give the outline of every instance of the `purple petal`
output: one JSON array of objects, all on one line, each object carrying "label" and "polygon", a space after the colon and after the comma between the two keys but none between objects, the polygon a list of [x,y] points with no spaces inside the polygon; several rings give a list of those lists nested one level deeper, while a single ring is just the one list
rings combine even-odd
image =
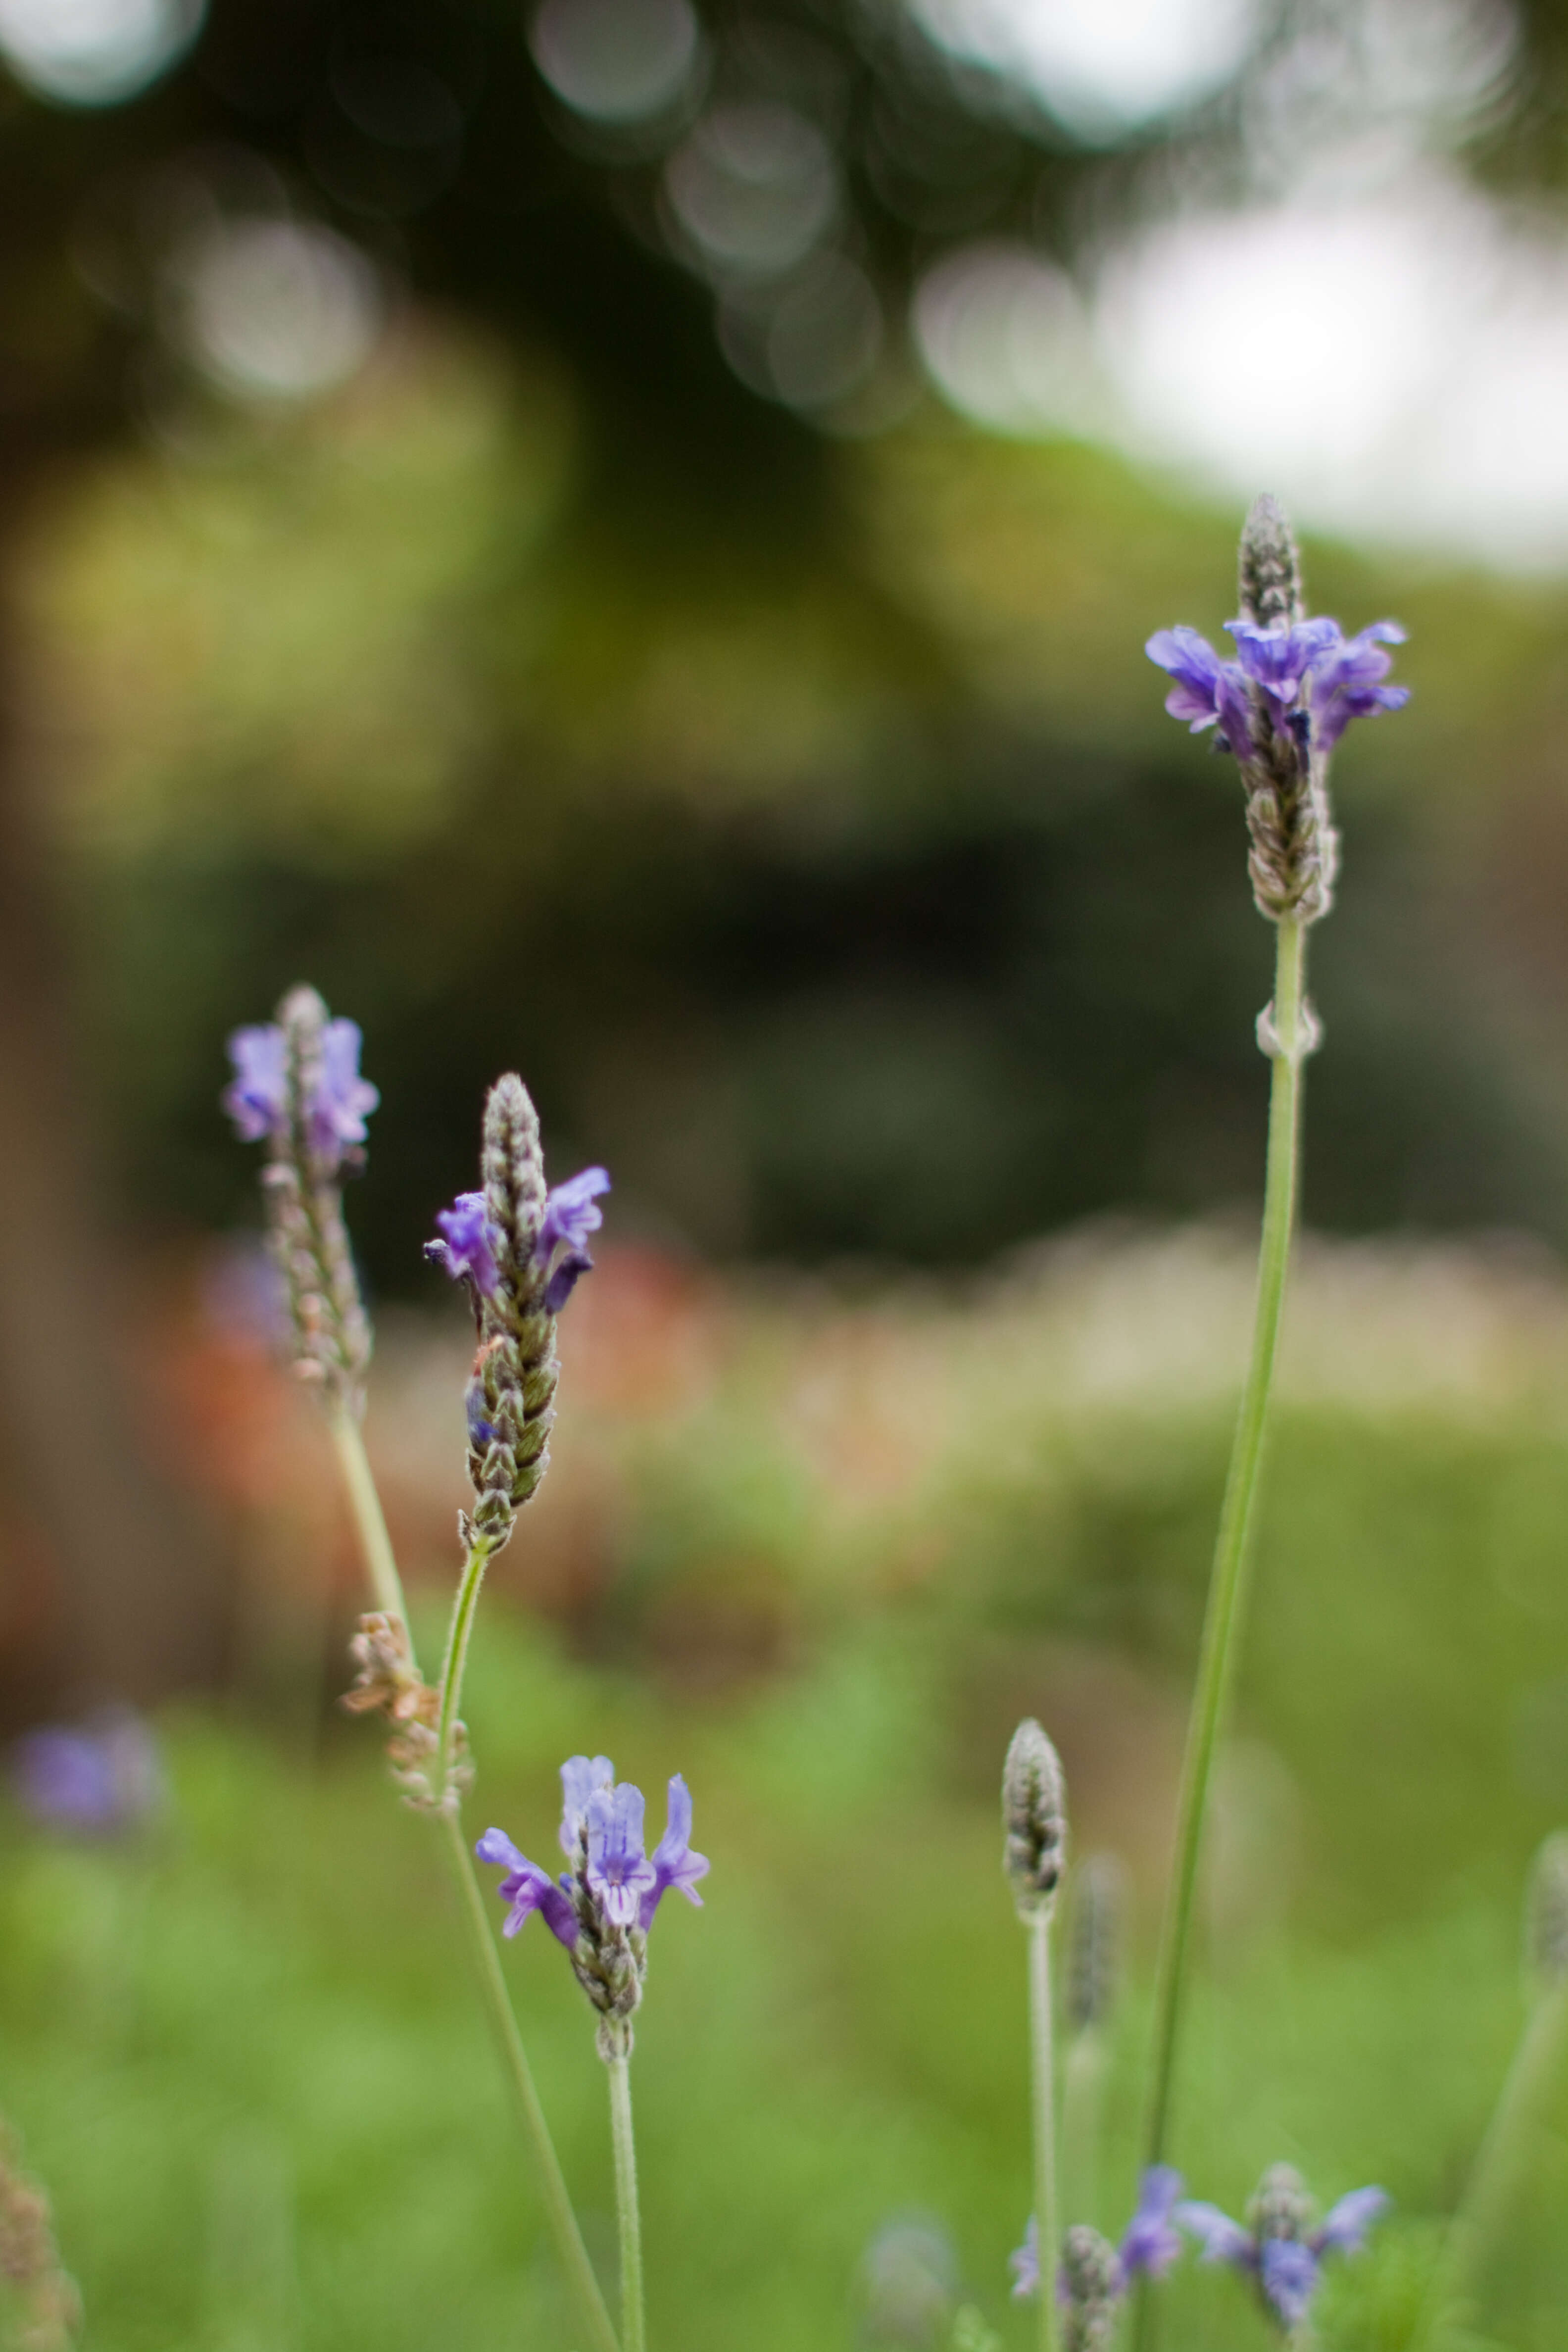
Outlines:
[{"label": "purple petal", "polygon": [[1037,2293],[1039,2282],[1037,2224],[1032,2215],[1027,2223],[1023,2244],[1009,2256],[1009,2265],[1016,2276],[1012,2292],[1014,2299],[1026,2299]]},{"label": "purple petal", "polygon": [[657,1872],[644,1851],[642,1830],[645,1806],[642,1792],[632,1783],[617,1783],[612,1790],[595,1790],[587,1806],[587,1862],[584,1874],[590,1890],[612,1925],[625,1928],[637,1923],[644,1895],[656,1885]]},{"label": "purple petal", "polygon": [[603,1212],[596,1206],[596,1197],[611,1190],[611,1179],[601,1166],[584,1170],[551,1191],[534,1254],[542,1263],[562,1244],[575,1255],[584,1252],[588,1235],[603,1225]]},{"label": "purple petal", "polygon": [[1174,628],[1157,632],[1146,642],[1145,651],[1149,658],[1173,677],[1175,683],[1163,706],[1172,716],[1186,720],[1194,733],[1216,722],[1216,685],[1222,667],[1219,656],[1198,632],[1182,624]]},{"label": "purple petal", "polygon": [[485,1199],[481,1191],[458,1194],[451,1208],[437,1212],[435,1220],[443,1238],[426,1244],[426,1256],[441,1266],[452,1279],[468,1279],[481,1295],[494,1298],[499,1287],[499,1272],[494,1253],[495,1235],[486,1215]]},{"label": "purple petal", "polygon": [[1310,2242],[1317,2253],[1330,2251],[1354,2252],[1363,2246],[1367,2231],[1392,2202],[1386,2191],[1378,2187],[1369,2187],[1346,2194],[1332,2206]]},{"label": "purple petal", "polygon": [[568,1950],[574,1948],[577,1938],[577,1921],[568,1896],[545,1872],[521,1853],[503,1832],[492,1827],[476,1843],[476,1855],[488,1864],[507,1866],[508,1874],[500,1883],[496,1893],[510,1906],[501,1931],[506,1937],[514,1937],[535,1910],[542,1913],[548,1926]]},{"label": "purple petal", "polygon": [[1137,2208],[1121,2243],[1120,2255],[1124,2280],[1141,2270],[1154,2277],[1162,2276],[1181,2255],[1182,2241],[1171,2223],[1171,2212],[1181,2194],[1182,2176],[1173,2168],[1162,2165],[1147,2168],[1142,2177]]},{"label": "purple petal", "polygon": [[227,1051],[237,1075],[220,1097],[222,1108],[233,1119],[241,1140],[255,1141],[278,1131],[285,1119],[287,1108],[286,1046],[283,1030],[275,1024],[237,1028],[227,1039]]},{"label": "purple petal", "polygon": [[1227,2262],[1243,2268],[1256,2268],[1257,2250],[1250,2232],[1210,2202],[1185,2200],[1175,2204],[1172,2218],[1179,2227],[1200,2241],[1203,2259],[1207,2262]]},{"label": "purple petal", "polygon": [[582,1274],[593,1269],[595,1262],[585,1251],[570,1253],[562,1259],[551,1275],[543,1290],[542,1303],[546,1313],[556,1316],[562,1311]]},{"label": "purple petal", "polygon": [[709,1858],[691,1850],[689,1843],[692,1822],[692,1800],[684,1778],[677,1773],[668,1783],[667,1828],[652,1857],[655,1873],[654,1885],[642,1896],[638,1924],[647,1931],[665,1891],[679,1890],[697,1907],[702,1907],[702,1898],[696,1891],[696,1884],[711,1869]]},{"label": "purple petal", "polygon": [[1319,2262],[1310,2246],[1292,2240],[1271,2239],[1265,2242],[1258,2255],[1261,2284],[1265,2296],[1288,2329],[1295,2329],[1306,2317],[1319,2282]]},{"label": "purple petal", "polygon": [[569,1861],[575,1861],[587,1818],[590,1801],[595,1791],[610,1790],[614,1784],[614,1767],[609,1758],[577,1755],[568,1759],[560,1769],[563,1787],[563,1817],[559,1834],[562,1848]]},{"label": "purple petal", "polygon": [[366,1139],[365,1118],[379,1106],[379,1091],[358,1075],[363,1035],[357,1023],[340,1017],[326,1023],[321,1034],[321,1078],[309,1110],[310,1147],[319,1156],[337,1161],[346,1147],[357,1145]]}]

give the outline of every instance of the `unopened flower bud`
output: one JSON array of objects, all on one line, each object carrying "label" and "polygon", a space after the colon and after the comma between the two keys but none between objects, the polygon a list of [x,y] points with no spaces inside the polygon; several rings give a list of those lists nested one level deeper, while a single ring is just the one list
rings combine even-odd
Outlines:
[{"label": "unopened flower bud", "polygon": [[1065,1782],[1057,1751],[1038,1723],[1030,1717],[1020,1724],[1008,1748],[1003,1780],[1004,1870],[1011,1883],[1020,1916],[1026,1919],[1052,1908],[1065,1860],[1067,1828]]},{"label": "unopened flower bud", "polygon": [[1063,2242],[1059,2281],[1063,2315],[1062,2333],[1064,2352],[1104,2352],[1114,2334],[1123,2282],[1121,2263],[1117,2249],[1094,2228],[1077,2224],[1067,2231]]},{"label": "unopened flower bud", "polygon": [[1248,620],[1264,628],[1298,624],[1303,617],[1302,583],[1299,551],[1284,511],[1276,498],[1265,493],[1255,500],[1243,529],[1238,550],[1238,591],[1241,614]]}]

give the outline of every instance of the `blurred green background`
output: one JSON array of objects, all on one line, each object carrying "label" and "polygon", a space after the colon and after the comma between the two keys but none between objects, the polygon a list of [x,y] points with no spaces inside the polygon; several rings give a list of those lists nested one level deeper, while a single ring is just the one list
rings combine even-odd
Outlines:
[{"label": "blurred green background", "polygon": [[[707,1908],[661,1916],[639,2032],[640,2123],[656,2343],[815,2349],[899,2336],[868,2287],[867,2248],[900,2215],[952,2233],[952,2295],[972,2298],[1010,2346],[1029,2333],[1006,2282],[1027,2203],[1021,1942],[997,1871],[996,1782],[1007,1736],[1026,1711],[1059,1739],[1080,1853],[1114,1853],[1129,1874],[1102,2161],[1072,2209],[1118,2228],[1131,2197],[1150,1974],[1188,1681],[1247,1325],[1267,1067],[1252,1024],[1270,984],[1232,769],[1174,726],[1142,651],[1153,628],[1230,613],[1236,525],[1257,489],[1299,511],[1313,604],[1354,626],[1396,613],[1409,710],[1351,734],[1336,761],[1346,866],[1312,992],[1328,1045],[1311,1066],[1304,1252],[1259,1540],[1259,1573],[1207,1894],[1178,2155],[1194,2191],[1238,2209],[1266,2164],[1298,2162],[1325,2199],[1380,2180],[1396,2200],[1365,2258],[1333,2274],[1321,2311],[1327,2352],[1400,2352],[1521,2017],[1519,1911],[1530,1855],[1568,1817],[1567,18],[1555,0],[0,0],[0,1707],[8,1731],[126,1698],[150,1707],[172,1788],[164,1817],[121,1843],[0,1819],[0,2106],[48,2183],[86,2343],[207,2352],[505,2342],[571,2351],[425,1825],[332,1703],[362,1601],[320,1433],[258,1324],[254,1167],[215,1098],[235,1025],[301,978],[365,1030],[365,1068],[384,1094],[348,1209],[381,1338],[369,1427],[395,1534],[433,1630],[456,1564],[465,1320],[420,1245],[437,1208],[469,1181],[488,1081],[516,1066],[543,1111],[551,1171],[612,1170],[603,1262],[563,1322],[563,1416],[542,1496],[493,1579],[468,1707],[481,1776],[472,1809],[538,1855],[550,1847],[562,1757],[605,1749],[651,1792],[681,1769],[711,1859]],[[1557,2352],[1568,2310],[1568,2084],[1531,2148],[1473,2345]],[[612,2251],[602,2086],[584,2012],[553,1945],[531,1928],[508,1957],[595,2255]],[[1241,2352],[1268,2339],[1239,2284],[1188,2265],[1170,2289],[1173,2346]]]}]

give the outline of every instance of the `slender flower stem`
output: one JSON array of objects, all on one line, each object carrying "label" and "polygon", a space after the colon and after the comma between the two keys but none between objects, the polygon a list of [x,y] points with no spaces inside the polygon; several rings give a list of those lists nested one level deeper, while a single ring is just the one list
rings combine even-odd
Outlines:
[{"label": "slender flower stem", "polygon": [[409,1633],[412,1657],[412,1636],[402,1584],[374,1478],[369,1464],[358,1419],[345,1407],[336,1404],[330,1412],[329,1426],[369,1579],[378,1606],[384,1613],[396,1616]]},{"label": "slender flower stem", "polygon": [[1082,2027],[1072,2038],[1066,2052],[1063,2071],[1061,2154],[1067,2210],[1097,2224],[1100,2218],[1100,2175],[1109,2054],[1103,2028],[1097,2024]]},{"label": "slender flower stem", "polygon": [[579,2317],[594,2352],[620,2352],[616,2333],[584,2244],[515,2019],[483,1897],[474,1878],[460,1816],[448,1808],[440,1815],[461,1899],[465,1924],[485,2003],[516,2105],[538,2167],[547,2217],[558,2255],[579,2308]]},{"label": "slender flower stem", "polygon": [[1430,2341],[1450,2310],[1472,2295],[1487,2255],[1498,2237],[1520,2179],[1531,2130],[1543,2099],[1559,2075],[1568,2034],[1568,1979],[1561,1979],[1542,1991],[1533,2002],[1464,2192],[1450,2225],[1413,2343],[1419,2347]]},{"label": "slender flower stem", "polygon": [[[1215,1757],[1237,1650],[1252,1527],[1295,1215],[1303,1062],[1307,1043],[1304,993],[1306,930],[1299,919],[1279,920],[1273,1021],[1278,1045],[1272,1065],[1265,1194],[1252,1344],[1222,1507],[1183,1770],[1173,1874],[1165,1912],[1155,1991],[1155,2040],[1143,2160],[1150,2166],[1165,2161],[1199,1864]],[[1152,2343],[1153,2305],[1141,2279],[1135,2342],[1142,2348]]]},{"label": "slender flower stem", "polygon": [[474,1541],[466,1559],[449,1622],[440,1681],[441,1700],[437,1736],[437,1765],[442,1793],[451,1801],[450,1777],[455,1757],[455,1745],[462,1685],[480,1589],[493,1546],[481,1537]]},{"label": "slender flower stem", "polygon": [[[620,2352],[616,2336],[584,2247],[515,2018],[481,1891],[477,1883],[454,1791],[438,1812],[480,1990],[507,2077],[538,2168],[549,2227],[592,2352]],[[407,1624],[403,1591],[384,1515],[357,1423],[347,1412],[334,1412],[330,1424],[370,1580],[380,1606]],[[471,1554],[465,1567],[447,1643],[438,1754],[443,1780],[449,1767],[452,1727],[479,1589],[489,1555],[488,1546]]]},{"label": "slender flower stem", "polygon": [[1057,2290],[1058,2230],[1056,2150],[1056,2114],[1050,1953],[1051,1906],[1042,1906],[1027,1921],[1032,2113],[1038,2284],[1036,2296],[1039,2352],[1058,2352],[1059,2331]]},{"label": "slender flower stem", "polygon": [[624,2352],[645,2352],[646,2344],[640,2221],[630,2086],[629,2056],[625,2052],[607,2060],[608,2069],[621,2267],[621,2326]]}]

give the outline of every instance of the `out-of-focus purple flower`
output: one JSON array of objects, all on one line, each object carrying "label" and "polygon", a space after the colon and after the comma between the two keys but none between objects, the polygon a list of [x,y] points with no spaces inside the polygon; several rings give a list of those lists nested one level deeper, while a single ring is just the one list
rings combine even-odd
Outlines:
[{"label": "out-of-focus purple flower", "polygon": [[[1139,2273],[1162,2277],[1181,2253],[1182,2242],[1171,2221],[1183,2185],[1180,2174],[1167,2165],[1147,2168],[1141,2179],[1137,2207],[1115,2252],[1115,2269],[1111,2285],[1115,2294],[1124,2294]],[[1023,2244],[1008,2258],[1015,2275],[1014,2297],[1025,2300],[1037,2293],[1040,2284],[1037,2221],[1030,2216]],[[1065,2283],[1058,2278],[1058,2293],[1065,2292]]]},{"label": "out-of-focus purple flower", "polygon": [[603,1213],[596,1198],[611,1189],[611,1179],[602,1167],[590,1167],[550,1191],[534,1255],[536,1265],[549,1272],[542,1301],[547,1313],[559,1314],[581,1275],[595,1264],[586,1247],[588,1236],[603,1225]]},{"label": "out-of-focus purple flower", "polygon": [[559,1837],[570,1867],[556,1880],[526,1858],[500,1829],[489,1829],[475,1848],[480,1859],[508,1871],[497,1890],[510,1906],[504,1932],[513,1936],[536,1909],[572,1955],[574,1972],[614,2038],[626,2032],[640,1997],[646,1961],[644,1939],[664,1893],[674,1886],[700,1906],[694,1885],[710,1865],[690,1848],[691,1801],[683,1778],[675,1775],[668,1784],[668,1825],[653,1858],[646,1853],[643,1832],[645,1798],[633,1783],[616,1783],[609,1758],[575,1756],[562,1767],[563,1811]]},{"label": "out-of-focus purple flower", "polygon": [[477,1843],[475,1851],[480,1861],[507,1869],[496,1892],[510,1906],[501,1932],[509,1938],[515,1936],[533,1911],[542,1911],[547,1925],[569,1951],[575,1947],[579,1927],[569,1895],[541,1867],[529,1861],[502,1832],[492,1826]]},{"label": "out-of-focus purple flower", "polygon": [[[331,1170],[340,1166],[347,1151],[366,1139],[365,1118],[379,1106],[379,1090],[359,1075],[362,1032],[352,1019],[329,1019],[321,1029],[321,1069],[306,1107],[307,1141],[311,1154]],[[279,1024],[245,1026],[232,1033],[226,1046],[237,1075],[221,1097],[222,1107],[234,1120],[241,1140],[254,1141],[282,1133],[288,1118],[288,1061],[286,1034]]]},{"label": "out-of-focus purple flower", "polygon": [[1289,2333],[1306,2319],[1319,2285],[1322,2258],[1331,2252],[1353,2252],[1363,2246],[1367,2231],[1390,2202],[1381,2188],[1368,2187],[1343,2196],[1320,2222],[1299,2175],[1289,2167],[1278,2165],[1266,2173],[1249,2207],[1245,2226],[1211,2203],[1188,2201],[1175,2205],[1175,2222],[1199,2241],[1205,2262],[1224,2262],[1254,2277],[1266,2307]]},{"label": "out-of-focus purple flower", "polygon": [[435,1221],[442,1236],[425,1244],[425,1257],[441,1266],[452,1280],[468,1279],[481,1296],[493,1298],[499,1287],[499,1270],[494,1252],[497,1237],[487,1217],[484,1192],[478,1191],[458,1194],[451,1208],[437,1212]]},{"label": "out-of-focus purple flower", "polygon": [[1237,646],[1234,659],[1223,659],[1198,632],[1184,625],[1158,632],[1146,642],[1146,654],[1175,678],[1164,708],[1196,732],[1214,725],[1220,740],[1244,761],[1254,754],[1254,719],[1248,687],[1261,688],[1276,727],[1324,756],[1332,750],[1351,719],[1401,708],[1409,699],[1409,688],[1384,685],[1392,662],[1384,646],[1404,642],[1405,632],[1394,621],[1380,621],[1346,641],[1336,620],[1322,617],[1265,627],[1241,617],[1226,624]]},{"label": "out-of-focus purple flower", "polygon": [[109,1836],[125,1833],[149,1822],[163,1808],[166,1791],[156,1745],[147,1725],[130,1710],[114,1710],[79,1727],[43,1727],[22,1737],[14,1752],[14,1783],[20,1804],[40,1823],[81,1834]]},{"label": "out-of-focus purple flower", "polygon": [[240,1140],[256,1141],[279,1131],[287,1114],[286,1041],[280,1025],[270,1024],[240,1027],[228,1036],[227,1049],[236,1075],[221,1097],[221,1107],[234,1121]]}]

